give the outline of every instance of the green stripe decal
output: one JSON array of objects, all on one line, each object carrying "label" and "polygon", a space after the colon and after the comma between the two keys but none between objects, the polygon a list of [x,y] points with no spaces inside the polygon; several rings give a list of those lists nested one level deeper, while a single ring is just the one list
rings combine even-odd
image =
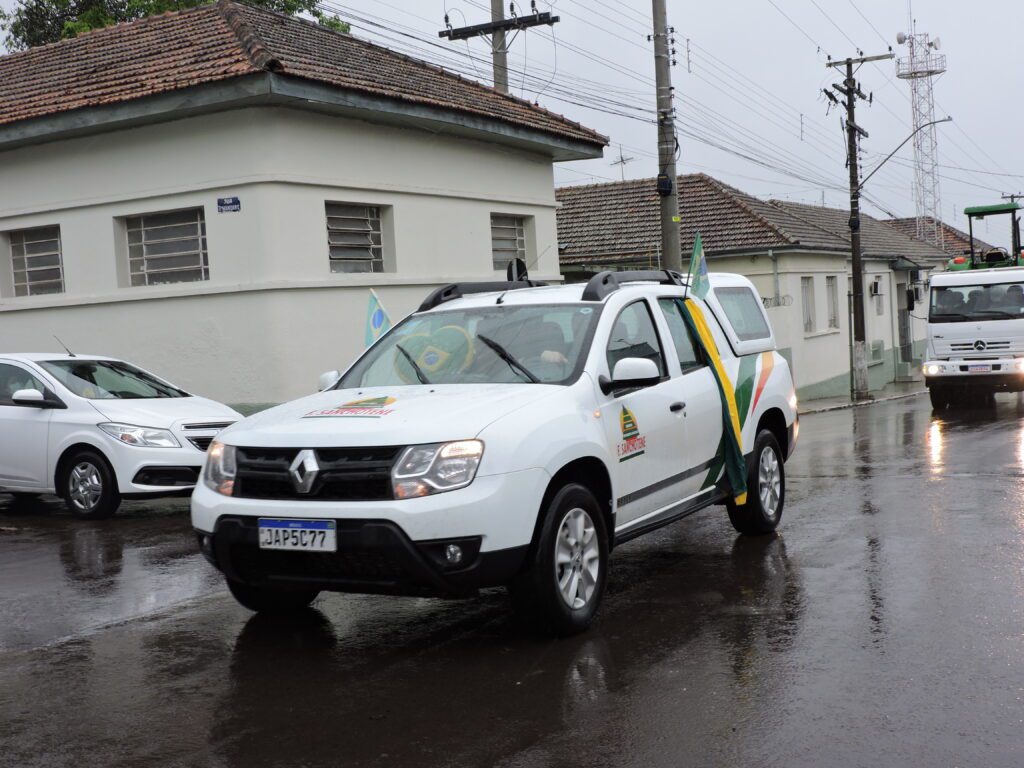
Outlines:
[{"label": "green stripe decal", "polygon": [[753,394],[758,355],[748,355],[740,358],[740,364],[737,377],[736,400],[741,428],[745,423]]}]

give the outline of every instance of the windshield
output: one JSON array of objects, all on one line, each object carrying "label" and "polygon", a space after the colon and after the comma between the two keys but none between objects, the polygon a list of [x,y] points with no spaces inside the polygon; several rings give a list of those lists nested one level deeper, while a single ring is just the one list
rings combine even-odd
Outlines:
[{"label": "windshield", "polygon": [[566,384],[577,378],[588,348],[598,312],[593,306],[567,305],[493,306],[414,315],[404,321],[367,352],[340,381],[337,388],[421,384],[504,383],[533,383]]},{"label": "windshield", "polygon": [[961,322],[985,320],[1011,319],[1024,317],[1024,283],[1015,282],[983,285],[974,285],[934,287],[931,292],[930,322]]},{"label": "windshield", "polygon": [[93,400],[170,398],[189,397],[187,393],[129,364],[119,361],[68,360],[41,362],[41,366],[69,390],[77,396]]}]

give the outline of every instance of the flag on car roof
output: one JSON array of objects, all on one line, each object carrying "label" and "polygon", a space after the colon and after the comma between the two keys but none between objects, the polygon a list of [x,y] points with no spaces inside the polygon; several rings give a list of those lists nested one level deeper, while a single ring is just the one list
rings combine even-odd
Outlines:
[{"label": "flag on car roof", "polygon": [[706,297],[710,287],[707,267],[701,235],[697,232],[695,238],[694,246],[688,273],[689,292],[702,299]]},{"label": "flag on car roof", "polygon": [[369,347],[390,329],[392,325],[390,318],[374,290],[370,289],[367,317],[367,322],[365,338],[365,346]]}]

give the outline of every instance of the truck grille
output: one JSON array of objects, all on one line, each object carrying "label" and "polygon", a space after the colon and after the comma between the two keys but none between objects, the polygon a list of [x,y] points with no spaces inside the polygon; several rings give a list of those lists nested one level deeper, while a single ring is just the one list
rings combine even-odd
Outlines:
[{"label": "truck grille", "polygon": [[253,448],[238,448],[236,454],[237,468],[233,496],[241,498],[291,500],[345,501],[371,501],[392,499],[391,468],[404,446],[352,448],[323,448],[315,450],[319,471],[309,493],[298,493],[290,473],[291,464],[301,449]]},{"label": "truck grille", "polygon": [[973,353],[997,352],[1008,351],[1010,348],[1010,341],[986,341],[983,349],[979,350],[975,347],[975,342],[954,342],[949,345],[952,352],[972,354]]}]

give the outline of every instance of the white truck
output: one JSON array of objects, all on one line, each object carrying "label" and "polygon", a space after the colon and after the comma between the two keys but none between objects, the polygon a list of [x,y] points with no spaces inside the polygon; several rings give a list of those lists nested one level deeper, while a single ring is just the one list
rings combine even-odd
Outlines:
[{"label": "white truck", "polygon": [[558,635],[580,631],[590,623],[603,594],[613,547],[708,506],[723,503],[735,528],[743,534],[770,534],[780,522],[785,500],[784,464],[798,440],[797,398],[787,362],[777,351],[768,319],[753,284],[739,275],[712,274],[707,298],[699,301],[733,388],[747,467],[747,499],[738,505],[726,477],[722,398],[710,363],[693,338],[682,314],[683,280],[676,272],[599,273],[585,285],[546,286],[529,282],[453,284],[434,291],[417,310],[374,344],[344,373],[324,374],[320,393],[262,412],[223,431],[211,447],[191,507],[200,551],[223,573],[236,600],[254,611],[286,611],[306,607],[322,590],[409,595],[468,595],[483,587],[508,586],[515,606]]},{"label": "white truck", "polygon": [[922,365],[933,408],[940,410],[947,407],[960,407],[986,401],[996,392],[1024,392],[1024,266],[942,272],[931,276],[926,359]]}]

